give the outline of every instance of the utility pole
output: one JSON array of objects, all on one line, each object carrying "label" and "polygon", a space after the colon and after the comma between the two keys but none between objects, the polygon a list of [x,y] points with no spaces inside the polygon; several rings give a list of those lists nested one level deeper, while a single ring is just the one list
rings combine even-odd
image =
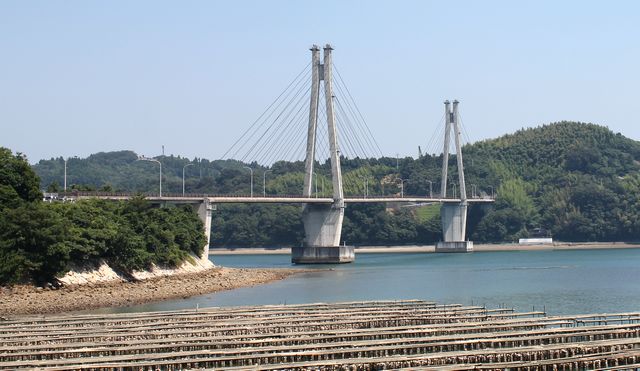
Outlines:
[{"label": "utility pole", "polygon": [[253,197],[253,169],[247,166],[244,166],[244,168],[248,169],[250,172],[250,197]]},{"label": "utility pole", "polygon": [[273,171],[271,170],[265,170],[263,173],[263,197],[266,197],[266,175],[267,173]]},{"label": "utility pole", "polygon": [[401,198],[405,197],[404,196],[404,183],[408,181],[408,179],[406,179],[398,178],[399,182],[400,180],[401,192]]},{"label": "utility pole", "polygon": [[314,170],[313,174],[313,178],[315,183],[315,197],[318,198],[318,177],[316,172]]},{"label": "utility pole", "polygon": [[185,195],[185,171],[186,167],[191,166],[193,166],[193,163],[189,163],[183,166],[182,177],[182,192],[183,198]]},{"label": "utility pole", "polygon": [[64,159],[64,188],[63,186],[65,193],[67,190],[67,163],[68,159]]},{"label": "utility pole", "polygon": [[138,161],[144,161],[155,162],[159,164],[159,197],[162,198],[162,164],[159,160],[152,158],[148,158],[143,156],[139,156],[137,160]]},{"label": "utility pole", "polygon": [[364,192],[363,193],[364,198],[368,198],[369,193],[368,190],[368,178],[366,177],[364,177],[362,178],[363,182],[363,188]]}]

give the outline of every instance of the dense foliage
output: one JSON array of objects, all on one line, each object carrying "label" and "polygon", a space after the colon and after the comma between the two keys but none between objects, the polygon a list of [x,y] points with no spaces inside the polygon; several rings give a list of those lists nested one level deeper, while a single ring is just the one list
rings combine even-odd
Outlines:
[{"label": "dense foliage", "polygon": [[72,264],[95,263],[102,259],[124,272],[148,267],[153,263],[176,265],[185,259],[189,253],[201,254],[205,241],[202,223],[193,210],[188,207],[155,208],[140,198],[125,203],[91,200],[74,203],[44,203],[39,188],[39,179],[22,155],[13,155],[9,149],[0,148],[0,284],[33,281],[38,283],[51,282],[58,275],[67,271]]},{"label": "dense foliage", "polygon": [[[620,241],[637,240],[640,233],[640,143],[614,133],[602,126],[572,122],[562,122],[523,130],[499,138],[466,145],[463,149],[468,196],[497,194],[494,207],[472,207],[469,212],[468,235],[472,240],[492,242],[512,241],[530,235],[532,230],[539,228],[547,230],[557,239],[569,241]],[[267,168],[255,164],[244,164],[234,160],[214,161],[160,155],[163,166],[163,192],[182,192],[182,173],[184,169],[187,193],[250,194],[249,166],[254,169],[254,194],[261,194],[263,185],[267,194],[301,194],[304,164],[300,162],[278,162]],[[441,239],[438,206],[406,207],[375,205],[349,205],[346,210],[343,240],[351,244],[401,244],[430,243]],[[439,193],[441,156],[425,154],[416,158],[342,159],[345,194],[363,196],[367,184],[369,195],[400,195],[400,179],[404,179],[404,194],[423,195]],[[214,216],[211,242],[215,245],[291,245],[301,243],[303,233],[300,220],[301,208],[296,206],[258,205],[221,205]],[[134,152],[96,153],[86,159],[70,159],[68,163],[69,183],[82,188],[148,192],[158,192],[158,164],[137,161]],[[63,172],[63,159],[59,158],[40,162],[34,167],[42,178],[44,187],[59,188]],[[330,166],[326,162],[316,164],[318,196],[331,195]],[[452,194],[457,184],[456,158],[451,156],[448,195]]]},{"label": "dense foliage", "polygon": [[480,142],[466,148],[467,159],[474,159],[485,168],[486,174],[474,170],[473,177],[494,179],[499,197],[493,210],[479,224],[473,235],[477,240],[499,241],[511,240],[528,235],[534,227],[547,228],[556,239],[571,241],[621,241],[638,240],[640,236],[640,209],[636,208],[640,200],[639,175],[640,143],[616,134],[601,126],[571,122],[562,122],[531,129],[527,129],[497,139]]}]

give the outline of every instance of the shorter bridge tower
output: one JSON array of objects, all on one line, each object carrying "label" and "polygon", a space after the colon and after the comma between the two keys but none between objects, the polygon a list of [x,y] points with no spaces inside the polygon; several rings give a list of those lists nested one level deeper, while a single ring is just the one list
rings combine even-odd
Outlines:
[{"label": "shorter bridge tower", "polygon": [[304,245],[292,248],[292,262],[300,264],[321,263],[344,263],[351,262],[355,259],[353,246],[340,246],[341,234],[345,207],[337,132],[334,112],[332,70],[332,47],[327,44],[324,48],[324,64],[320,62],[320,49],[315,45],[310,49],[312,53],[312,80],[310,100],[310,109],[305,164],[305,172],[303,193],[304,197],[311,197],[314,172],[320,81],[324,81],[325,100],[331,168],[333,195],[333,203],[329,205],[311,204],[305,204],[303,212],[303,221],[305,233]]},{"label": "shorter bridge tower", "polygon": [[461,131],[458,110],[459,101],[455,100],[451,104],[448,100],[444,102],[445,106],[445,134],[443,152],[441,189],[441,197],[446,199],[447,195],[448,165],[449,156],[450,134],[452,128],[454,132],[454,139],[455,143],[460,195],[460,202],[452,204],[447,203],[441,206],[441,219],[443,234],[443,241],[438,242],[435,247],[436,252],[469,252],[473,250],[473,242],[465,239],[466,235],[466,228],[468,201],[467,200],[460,136]]}]

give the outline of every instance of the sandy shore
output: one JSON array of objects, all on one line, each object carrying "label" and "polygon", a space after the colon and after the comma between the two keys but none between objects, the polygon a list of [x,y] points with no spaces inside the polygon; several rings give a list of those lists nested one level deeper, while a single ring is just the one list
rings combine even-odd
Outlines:
[{"label": "sandy shore", "polygon": [[[557,242],[552,244],[483,244],[474,244],[474,251],[478,252],[493,251],[521,251],[544,250],[569,250],[592,249],[613,249],[640,248],[640,243],[607,242],[572,243]],[[434,245],[408,245],[406,246],[368,246],[356,247],[355,253],[434,253],[435,249]],[[290,254],[290,248],[237,248],[233,249],[215,248],[210,249],[210,255],[223,255],[278,254]]]},{"label": "sandy shore", "polygon": [[0,317],[12,315],[39,314],[47,314],[107,307],[132,305],[169,299],[183,298],[237,288],[256,285],[283,279],[297,273],[303,272],[303,269],[250,269],[214,268],[203,272],[164,277],[135,282],[117,282],[68,286],[56,290],[52,289],[44,289],[26,285],[0,288]]}]

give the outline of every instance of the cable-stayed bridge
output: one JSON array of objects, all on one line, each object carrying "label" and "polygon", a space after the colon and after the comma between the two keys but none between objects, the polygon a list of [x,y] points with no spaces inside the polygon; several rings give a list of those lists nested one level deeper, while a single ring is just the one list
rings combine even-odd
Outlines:
[{"label": "cable-stayed bridge", "polygon": [[[466,240],[467,207],[471,203],[493,203],[493,197],[467,196],[460,138],[462,130],[457,101],[445,101],[442,173],[440,192],[434,197],[431,189],[428,196],[404,195],[404,179],[397,178],[401,191],[399,196],[370,196],[367,184],[373,170],[367,165],[344,174],[341,162],[344,158],[361,159],[382,157],[382,152],[350,92],[332,61],[332,46],[325,45],[321,62],[320,48],[314,45],[311,49],[312,62],[304,68],[256,121],[252,123],[224,154],[222,159],[232,159],[266,168],[280,161],[302,161],[304,168],[303,186],[299,195],[270,195],[254,196],[253,191],[253,167],[245,166],[251,176],[251,191],[250,195],[162,194],[162,170],[160,170],[160,190],[158,195],[147,195],[147,199],[155,203],[184,203],[193,204],[204,223],[207,240],[203,259],[207,259],[210,239],[211,217],[218,203],[261,203],[300,204],[304,207],[302,216],[305,233],[304,245],[292,247],[292,262],[297,263],[334,263],[351,262],[355,258],[353,246],[340,245],[345,206],[354,203],[440,203],[443,238],[436,246],[436,251],[449,252],[465,252],[473,250],[473,242]],[[452,197],[448,197],[448,179],[449,150],[452,131],[455,144],[459,191],[459,196],[452,192]],[[93,198],[124,200],[132,198],[133,194],[81,193],[66,194],[72,199]],[[328,185],[330,197],[325,196],[325,191],[319,198],[318,179],[326,176],[332,180]],[[344,191],[357,190],[361,197]]]}]

